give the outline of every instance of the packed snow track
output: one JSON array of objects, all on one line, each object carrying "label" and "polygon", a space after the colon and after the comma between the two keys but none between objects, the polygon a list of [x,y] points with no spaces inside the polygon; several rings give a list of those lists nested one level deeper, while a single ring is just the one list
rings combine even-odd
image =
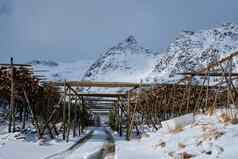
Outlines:
[{"label": "packed snow track", "polygon": [[92,130],[87,134],[83,140],[77,143],[67,150],[48,157],[45,159],[101,159],[105,158],[109,159],[113,159],[115,150],[114,140],[112,136],[108,130],[106,128],[100,127],[101,128],[96,128]]}]

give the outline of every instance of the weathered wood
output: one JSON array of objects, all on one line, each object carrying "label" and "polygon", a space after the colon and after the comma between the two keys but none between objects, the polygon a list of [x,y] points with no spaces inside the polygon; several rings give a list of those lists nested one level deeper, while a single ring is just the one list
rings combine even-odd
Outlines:
[{"label": "weathered wood", "polygon": [[73,95],[81,97],[108,97],[113,98],[122,97],[126,97],[127,95],[128,94],[116,93],[112,94],[114,93],[78,93],[76,94],[66,94],[72,96],[73,96]]},{"label": "weathered wood", "polygon": [[[145,84],[135,83],[119,82],[98,82],[82,81],[67,81],[67,85],[70,85],[72,87],[99,87],[110,88],[127,87],[129,88],[138,87],[141,85],[144,87],[148,87],[152,85],[150,84]],[[64,84],[63,82],[57,81],[56,82],[52,81],[51,83],[52,83],[57,86],[63,86]]]},{"label": "weathered wood", "polygon": [[184,73],[175,73],[179,75],[184,75],[199,76],[216,76],[216,77],[220,76],[224,77],[225,76],[233,76],[231,77],[235,76],[238,76],[238,73],[228,73],[224,72],[226,73],[218,72],[208,72],[210,73],[202,72],[186,72]]},{"label": "weathered wood", "polygon": [[66,86],[66,82],[65,80],[64,87],[64,97],[63,112],[63,140],[67,139],[66,138],[66,97],[67,91]]}]

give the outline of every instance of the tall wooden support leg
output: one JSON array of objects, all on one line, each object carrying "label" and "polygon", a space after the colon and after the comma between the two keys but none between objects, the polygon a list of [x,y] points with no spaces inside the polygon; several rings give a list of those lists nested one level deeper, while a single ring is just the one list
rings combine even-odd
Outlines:
[{"label": "tall wooden support leg", "polygon": [[73,99],[75,100],[74,103],[73,107],[74,111],[73,109],[74,114],[73,127],[73,137],[77,136],[76,135],[76,131],[77,121],[77,113],[78,115],[77,110],[77,98]]},{"label": "tall wooden support leg", "polygon": [[189,78],[188,85],[188,90],[187,103],[187,113],[189,113],[190,103],[191,92],[191,88],[192,76],[190,80]]},{"label": "tall wooden support leg", "polygon": [[[9,119],[8,132],[13,132],[11,131],[15,132],[15,104],[14,89],[14,71],[13,62],[13,58],[11,58],[11,91],[10,104],[10,108]],[[12,127],[13,125],[13,129],[12,131]]]},{"label": "tall wooden support leg", "polygon": [[127,111],[128,116],[127,123],[127,131],[126,138],[129,142],[131,134],[130,128],[131,122],[131,112],[130,108],[131,110],[130,105],[130,91],[128,92],[128,96]]},{"label": "tall wooden support leg", "polygon": [[205,106],[206,104],[206,109],[208,109],[208,105],[209,91],[209,86],[210,80],[209,75],[209,71],[208,69],[207,76],[207,82],[206,95],[206,101]]},{"label": "tall wooden support leg", "polygon": [[82,114],[81,119],[81,132],[83,132],[85,127],[85,121],[86,123],[85,118],[85,117],[83,113],[85,113],[85,104],[84,99],[85,98],[81,97],[82,103],[81,116]]},{"label": "tall wooden support leg", "polygon": [[67,93],[66,86],[66,81],[64,81],[64,96],[63,111],[63,140],[67,139],[66,138],[66,97]]},{"label": "tall wooden support leg", "polygon": [[27,113],[26,115],[27,111],[27,108],[25,104],[23,107],[23,119],[22,130],[26,129],[25,128],[26,117]]},{"label": "tall wooden support leg", "polygon": [[80,116],[81,112],[80,114],[81,110],[80,111],[81,107],[81,103],[82,102],[78,101],[79,102],[77,108],[77,116],[78,130],[78,134],[80,137],[81,133],[81,122],[80,124],[81,120],[80,122]]},{"label": "tall wooden support leg", "polygon": [[67,127],[68,127],[67,131],[67,135],[66,142],[70,141],[69,140],[70,131],[71,125],[71,98],[70,91],[69,89],[68,102],[68,114]]},{"label": "tall wooden support leg", "polygon": [[115,102],[114,105],[115,103],[116,111],[116,131],[119,132],[120,128],[120,119],[119,110],[118,103]]},{"label": "tall wooden support leg", "polygon": [[[232,92],[233,92],[232,89],[232,80],[231,75],[233,70],[232,65],[232,60],[234,59],[230,58],[229,63],[229,80],[228,78],[229,83],[229,87],[227,88],[231,88],[229,90],[230,97],[233,105],[235,106],[235,102]],[[230,103],[229,106],[230,114],[231,118],[235,117],[233,115],[232,108],[230,107]],[[236,89],[235,87],[234,89]]]},{"label": "tall wooden support leg", "polygon": [[123,115],[122,117],[122,111],[121,107],[122,107],[120,100],[120,97],[118,97],[117,103],[118,111],[118,115],[119,119],[118,117],[119,125],[119,135],[122,136],[122,119]]}]

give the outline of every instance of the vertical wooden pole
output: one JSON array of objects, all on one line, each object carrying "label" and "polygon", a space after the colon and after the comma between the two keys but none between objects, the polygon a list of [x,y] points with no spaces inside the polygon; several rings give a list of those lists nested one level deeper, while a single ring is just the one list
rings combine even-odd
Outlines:
[{"label": "vertical wooden pole", "polygon": [[66,81],[64,81],[64,97],[63,112],[63,140],[67,139],[65,138],[66,134],[66,94],[67,96],[66,92],[67,94],[66,89]]},{"label": "vertical wooden pole", "polygon": [[74,115],[73,128],[73,137],[77,136],[76,135],[76,131],[77,119],[77,113],[78,115],[77,110],[77,99],[76,97],[75,97],[74,101],[75,99],[73,107],[74,111],[73,109]]},{"label": "vertical wooden pole", "polygon": [[78,109],[77,113],[78,111],[77,115],[78,113],[78,131],[80,137],[81,134],[81,122],[80,118],[81,110],[82,103],[79,101]]},{"label": "vertical wooden pole", "polygon": [[127,133],[126,138],[129,142],[130,138],[130,132],[131,134],[130,129],[131,118],[130,107],[130,91],[128,91],[128,98],[127,111],[128,115],[127,128]]},{"label": "vertical wooden pole", "polygon": [[22,130],[26,129],[25,128],[26,117],[27,109],[26,105],[24,103],[23,108],[23,119]]},{"label": "vertical wooden pole", "polygon": [[189,113],[190,103],[191,89],[192,76],[191,79],[188,80],[188,90],[187,103],[187,113]]},{"label": "vertical wooden pole", "polygon": [[86,124],[85,121],[86,123],[85,119],[86,121],[84,114],[85,116],[84,112],[85,114],[85,104],[83,96],[81,98],[82,102],[82,106],[81,113],[82,116],[81,117],[82,121],[81,119],[81,132],[83,132],[85,128]]},{"label": "vertical wooden pole", "polygon": [[15,104],[14,89],[14,70],[13,63],[13,59],[11,56],[11,68],[10,66],[11,72],[11,91],[10,104],[10,108],[9,119],[8,132],[12,132],[12,125],[13,127],[13,132],[15,132]]},{"label": "vertical wooden pole", "polygon": [[68,115],[67,128],[68,126],[67,133],[67,138],[66,142],[70,141],[69,140],[70,131],[71,125],[71,97],[70,93],[71,93],[69,89],[68,102]]},{"label": "vertical wooden pole", "polygon": [[119,135],[122,136],[122,111],[121,107],[122,107],[120,100],[120,97],[118,97],[117,102],[118,110],[119,124]]},{"label": "vertical wooden pole", "polygon": [[[235,105],[235,100],[234,102],[232,87],[233,89],[232,84],[232,80],[231,76],[232,72],[232,58],[230,58],[229,63],[229,80],[228,78],[229,83],[229,87],[227,88],[229,88],[229,92],[231,100],[232,100],[232,104]],[[232,109],[230,106],[231,102],[229,101],[228,101],[229,102],[228,109],[230,110],[230,114],[228,114],[232,117],[230,118],[233,118],[233,114]]]},{"label": "vertical wooden pole", "polygon": [[209,91],[209,84],[210,80],[209,71],[208,69],[207,76],[207,83],[206,96],[206,102],[205,106],[206,104],[206,109],[208,109],[208,105]]}]

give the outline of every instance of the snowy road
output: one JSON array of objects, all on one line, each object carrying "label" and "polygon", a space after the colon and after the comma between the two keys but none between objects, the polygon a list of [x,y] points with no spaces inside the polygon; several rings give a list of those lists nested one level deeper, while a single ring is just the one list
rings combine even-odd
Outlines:
[{"label": "snowy road", "polygon": [[112,141],[112,139],[107,130],[105,129],[107,128],[95,128],[91,133],[89,138],[85,143],[80,145],[80,146],[75,145],[74,148],[70,149],[58,154],[52,156],[46,159],[98,159],[103,158],[105,150],[106,145]]}]

